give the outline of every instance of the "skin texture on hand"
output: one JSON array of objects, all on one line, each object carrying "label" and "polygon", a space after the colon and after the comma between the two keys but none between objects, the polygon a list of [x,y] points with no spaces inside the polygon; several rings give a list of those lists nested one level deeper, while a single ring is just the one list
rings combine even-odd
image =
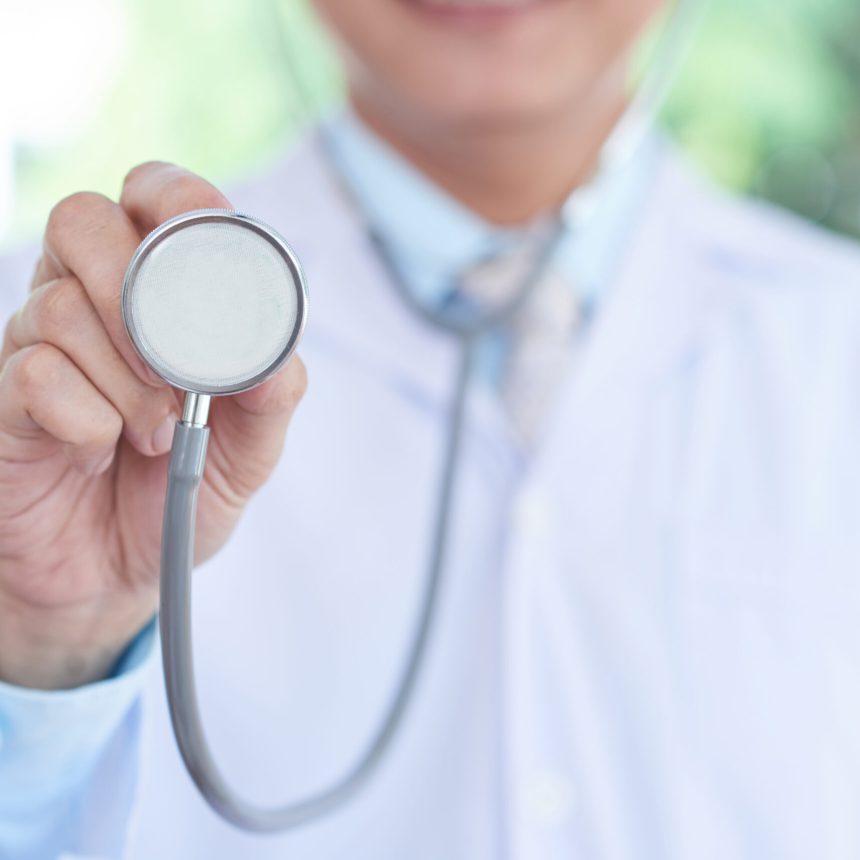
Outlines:
[{"label": "skin texture on hand", "polygon": [[[211,184],[175,166],[152,162],[134,169],[127,177],[119,204],[97,194],[81,193],[64,200],[52,210],[28,301],[7,324],[0,354],[0,680],[37,689],[70,687],[105,677],[130,639],[153,613],[157,604],[161,520],[166,479],[166,457],[181,404],[180,395],[151,374],[134,351],[124,329],[120,311],[120,286],[129,260],[144,234],[170,217],[197,208],[232,208]],[[199,498],[196,559],[205,560],[224,544],[250,496],[265,481],[279,458],[289,420],[306,387],[305,367],[296,356],[280,374],[253,390],[213,402],[208,460]]]},{"label": "skin texture on hand", "polygon": [[[143,235],[172,216],[196,208],[229,208],[229,202],[211,185],[176,166],[154,163],[138,167],[128,175],[118,204],[95,194],[78,194],[61,202],[51,213],[30,299],[7,327],[0,355],[0,679],[37,687],[73,686],[102,676],[156,606],[160,524],[165,484],[165,456],[180,401],[145,369],[124,334],[119,309],[120,286],[127,263]],[[366,123],[442,188],[493,223],[521,223],[557,206],[593,169],[602,144],[624,106],[626,71],[631,50],[645,26],[665,4],[664,0],[540,0],[506,5],[505,11],[424,0],[313,0],[343,50],[352,104]],[[196,553],[206,559],[225,542],[247,499],[269,474],[279,455],[288,421],[307,384],[303,366],[296,357],[280,375],[254,390],[213,404],[209,457],[200,496]]]}]

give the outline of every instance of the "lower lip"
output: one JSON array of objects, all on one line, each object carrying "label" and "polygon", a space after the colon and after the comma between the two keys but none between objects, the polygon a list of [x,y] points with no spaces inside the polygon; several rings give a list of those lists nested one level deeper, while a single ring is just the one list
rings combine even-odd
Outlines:
[{"label": "lower lip", "polygon": [[556,0],[530,0],[520,3],[471,3],[467,2],[435,3],[430,0],[404,0],[409,6],[424,14],[441,22],[472,24],[486,24],[511,20],[543,8]]}]

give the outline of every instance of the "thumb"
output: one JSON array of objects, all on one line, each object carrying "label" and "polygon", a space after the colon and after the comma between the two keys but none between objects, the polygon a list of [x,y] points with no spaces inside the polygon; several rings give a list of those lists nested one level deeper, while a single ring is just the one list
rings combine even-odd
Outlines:
[{"label": "thumb", "polygon": [[267,480],[280,456],[289,422],[307,387],[307,372],[299,356],[293,356],[285,367],[275,376],[253,389],[233,396],[214,398],[212,408],[211,427],[204,480],[228,503],[237,507],[243,506],[250,496]]}]

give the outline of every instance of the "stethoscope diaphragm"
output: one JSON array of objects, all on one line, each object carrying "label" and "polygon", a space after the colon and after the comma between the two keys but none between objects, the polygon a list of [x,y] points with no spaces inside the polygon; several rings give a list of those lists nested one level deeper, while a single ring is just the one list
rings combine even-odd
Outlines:
[{"label": "stethoscope diaphragm", "polygon": [[272,228],[249,216],[226,210],[198,210],[170,219],[146,237],[128,266],[122,292],[123,319],[132,341],[143,360],[159,376],[178,388],[202,395],[232,394],[253,387],[277,372],[292,354],[303,330],[307,311],[307,295],[302,271],[294,252]]}]

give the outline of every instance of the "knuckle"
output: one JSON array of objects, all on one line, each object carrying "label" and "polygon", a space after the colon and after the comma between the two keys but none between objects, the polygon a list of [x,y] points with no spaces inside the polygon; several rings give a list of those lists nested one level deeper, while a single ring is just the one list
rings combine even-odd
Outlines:
[{"label": "knuckle", "polygon": [[9,369],[14,382],[24,392],[32,392],[44,389],[56,381],[61,361],[61,357],[57,350],[46,344],[38,344],[22,349],[9,360]]},{"label": "knuckle", "polygon": [[180,208],[219,208],[224,206],[224,198],[210,183],[193,173],[177,168],[175,173],[170,179],[166,189],[172,201]]},{"label": "knuckle", "polygon": [[123,421],[122,417],[117,410],[105,404],[104,414],[97,423],[98,431],[98,440],[101,445],[107,447],[115,443],[121,434],[123,429]]},{"label": "knuckle", "polygon": [[122,423],[114,410],[105,404],[102,408],[96,407],[91,410],[90,419],[87,423],[86,430],[74,438],[72,445],[85,457],[91,457],[114,448],[121,433]]},{"label": "knuckle", "polygon": [[88,419],[86,423],[86,437],[95,448],[101,449],[113,446],[121,435],[123,428],[123,418],[113,404],[103,396],[87,397],[87,405]]},{"label": "knuckle", "polygon": [[31,300],[35,303],[34,312],[37,330],[41,336],[48,340],[54,340],[70,332],[87,317],[87,302],[82,285],[75,278],[63,278],[47,283],[35,291]]},{"label": "knuckle", "polygon": [[[178,165],[167,162],[149,161],[132,168],[125,178],[120,199],[121,206],[135,210],[144,207],[146,219],[160,223],[176,215],[190,210],[204,208],[224,208],[230,206],[222,194],[208,181]],[[139,194],[142,188],[147,188],[147,193]]]},{"label": "knuckle", "polygon": [[173,165],[167,162],[154,160],[151,160],[134,165],[126,174],[122,184],[124,188],[155,172],[173,167]]},{"label": "knuckle", "polygon": [[101,222],[114,204],[105,196],[96,192],[82,191],[70,195],[64,198],[53,207],[49,215],[46,228],[46,236],[49,240],[64,236],[70,232],[82,229],[90,229]]}]

